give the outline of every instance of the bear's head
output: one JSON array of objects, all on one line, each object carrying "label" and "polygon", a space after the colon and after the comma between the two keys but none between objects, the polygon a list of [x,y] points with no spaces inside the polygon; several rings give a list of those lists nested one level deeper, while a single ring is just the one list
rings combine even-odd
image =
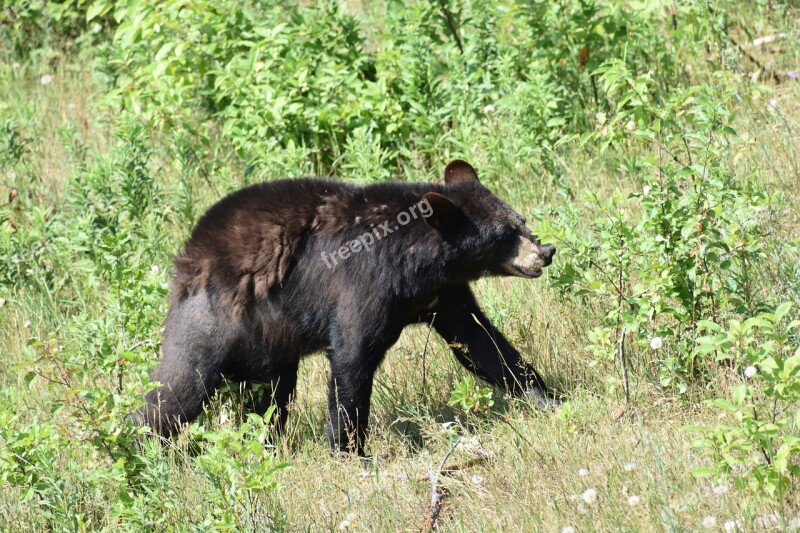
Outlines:
[{"label": "bear's head", "polygon": [[430,207],[430,215],[425,218],[428,224],[440,233],[444,242],[458,262],[458,269],[471,279],[486,275],[507,275],[538,279],[542,274],[542,269],[551,264],[556,250],[552,244],[543,244],[526,226],[526,220],[503,201],[481,184],[473,167],[465,161],[455,160],[447,165],[444,176],[445,186],[443,192],[430,192],[424,195],[422,201]]}]

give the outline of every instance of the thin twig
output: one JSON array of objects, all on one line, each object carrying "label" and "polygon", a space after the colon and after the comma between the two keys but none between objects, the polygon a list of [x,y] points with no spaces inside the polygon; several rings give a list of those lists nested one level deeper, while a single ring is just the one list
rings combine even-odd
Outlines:
[{"label": "thin twig", "polygon": [[449,29],[452,34],[462,56],[464,53],[463,45],[459,36],[457,28],[453,20],[451,15],[447,9],[444,0],[439,0],[439,5],[441,9],[441,15],[444,19]]},{"label": "thin twig", "polygon": [[427,348],[428,350],[430,336],[433,324],[436,317],[436,312],[433,312],[427,335],[423,351],[422,358],[422,367],[423,365],[422,374],[422,387],[423,391],[426,390],[426,362]]},{"label": "thin twig", "polygon": [[760,46],[772,43],[781,40],[785,39],[790,38],[800,37],[800,31],[793,31],[795,32],[781,33],[775,35],[762,37],[755,39],[750,43],[742,46],[746,49]]},{"label": "thin twig", "polygon": [[779,74],[756,58],[749,52],[747,51],[747,47],[742,46],[733,36],[726,32],[727,36],[739,51],[745,57],[761,69],[764,77],[771,77],[776,83],[780,84],[783,80]]},{"label": "thin twig", "polygon": [[618,348],[618,352],[622,375],[622,380],[623,388],[627,405],[630,401],[628,374],[625,351],[626,330],[623,325]]},{"label": "thin twig", "polygon": [[442,501],[445,495],[445,490],[439,481],[439,476],[442,472],[446,462],[460,442],[461,438],[459,435],[443,458],[437,470],[431,470],[428,474],[431,486],[431,496],[429,506],[425,516],[425,520],[422,527],[422,532],[431,532],[433,528],[441,510]]}]

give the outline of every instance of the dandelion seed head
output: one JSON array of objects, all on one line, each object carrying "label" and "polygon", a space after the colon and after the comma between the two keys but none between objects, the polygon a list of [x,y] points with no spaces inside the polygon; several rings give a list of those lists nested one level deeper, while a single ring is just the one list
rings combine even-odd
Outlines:
[{"label": "dandelion seed head", "polygon": [[581,468],[578,470],[578,474],[582,477],[584,477],[588,476],[589,472],[589,470],[585,468]]},{"label": "dandelion seed head", "polygon": [[587,488],[582,494],[582,498],[584,502],[591,505],[597,500],[597,491],[593,488]]},{"label": "dandelion seed head", "polygon": [[778,100],[775,98],[773,98],[768,101],[767,108],[767,110],[771,112],[775,112],[777,110],[778,104]]},{"label": "dandelion seed head", "polygon": [[561,533],[575,533],[575,529],[573,526],[567,525],[562,528]]},{"label": "dandelion seed head", "polygon": [[473,484],[479,485],[483,483],[484,479],[484,477],[476,474],[472,476],[471,480]]},{"label": "dandelion seed head", "polygon": [[702,522],[701,522],[703,527],[708,528],[714,528],[716,525],[716,518],[712,516],[707,516],[703,518]]},{"label": "dandelion seed head", "polygon": [[745,368],[744,375],[748,378],[753,378],[758,372],[757,368],[755,366],[751,365]]},{"label": "dandelion seed head", "polygon": [[631,495],[628,499],[628,504],[633,507],[639,504],[641,500],[640,496],[636,495]]},{"label": "dandelion seed head", "polygon": [[657,350],[661,349],[663,346],[663,339],[664,338],[657,336],[651,339],[649,344],[652,349]]},{"label": "dandelion seed head", "polygon": [[729,532],[737,530],[740,524],[740,520],[731,520],[724,522],[723,526],[726,532]]},{"label": "dandelion seed head", "polygon": [[49,84],[54,80],[54,76],[52,75],[47,74],[42,76],[41,75],[40,81],[41,85],[45,86]]}]

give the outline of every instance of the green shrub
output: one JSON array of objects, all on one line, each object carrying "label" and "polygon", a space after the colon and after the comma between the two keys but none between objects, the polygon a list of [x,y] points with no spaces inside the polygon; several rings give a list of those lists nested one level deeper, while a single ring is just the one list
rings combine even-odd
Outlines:
[{"label": "green shrub", "polygon": [[586,201],[595,204],[599,213],[590,223],[587,233],[578,224],[580,213],[569,213],[561,226],[544,231],[551,237],[567,245],[567,254],[561,255],[554,286],[578,296],[592,296],[604,311],[603,323],[592,332],[590,347],[597,358],[607,361],[620,361],[623,385],[627,386],[626,345],[656,349],[661,383],[685,392],[697,377],[704,384],[710,368],[695,349],[701,320],[718,322],[730,316],[743,316],[755,310],[761,302],[753,286],[752,272],[766,255],[769,214],[777,200],[732,173],[725,163],[726,136],[734,134],[730,108],[733,92],[719,93],[709,88],[691,87],[674,94],[667,94],[665,103],[654,102],[650,75],[636,76],[620,61],[610,61],[597,70],[604,91],[615,103],[614,113],[598,113],[597,128],[585,141],[598,141],[601,146],[616,147],[644,144],[644,155],[631,165],[641,177],[642,188],[623,197],[620,193],[605,201],[588,191]]},{"label": "green shrub", "polygon": [[762,313],[742,322],[731,320],[727,327],[705,321],[701,327],[709,334],[698,339],[698,350],[718,361],[725,361],[742,379],[742,383],[732,386],[730,396],[708,401],[710,406],[726,414],[726,422],[715,426],[693,426],[689,428],[702,434],[696,443],[712,458],[712,466],[695,469],[694,474],[700,476],[713,476],[727,481],[732,478],[737,488],[745,489],[757,500],[784,505],[795,488],[800,470],[800,348],[798,333],[800,321],[785,322],[791,307],[785,303],[770,313]]}]

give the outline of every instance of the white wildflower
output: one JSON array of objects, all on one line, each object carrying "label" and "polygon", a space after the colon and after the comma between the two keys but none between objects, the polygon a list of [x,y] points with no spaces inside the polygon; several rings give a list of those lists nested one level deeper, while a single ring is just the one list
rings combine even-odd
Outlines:
[{"label": "white wildflower", "polygon": [[158,23],[154,25],[154,30],[156,33],[160,32],[161,27]]},{"label": "white wildflower", "polygon": [[489,105],[484,106],[482,111],[483,111],[484,114],[490,114],[495,112],[495,107],[491,104],[487,104]]},{"label": "white wildflower", "polygon": [[773,98],[768,101],[767,108],[768,112],[775,112],[778,106],[778,100],[774,98]]},{"label": "white wildflower", "polygon": [[355,513],[348,513],[345,518],[345,519],[340,522],[338,528],[341,530],[352,529],[350,528],[356,527],[356,517]]},{"label": "white wildflower", "polygon": [[712,516],[708,516],[704,517],[701,523],[704,528],[714,528],[716,525],[716,518]]},{"label": "white wildflower", "polygon": [[25,329],[29,329],[31,326],[31,322],[30,320],[26,320],[23,324],[23,326]]},{"label": "white wildflower", "polygon": [[651,187],[646,185],[643,188],[643,195],[646,196],[650,193]]},{"label": "white wildflower", "polygon": [[736,530],[739,528],[741,520],[730,520],[725,522],[723,526],[726,532],[731,532]]},{"label": "white wildflower", "polygon": [[628,133],[632,133],[636,130],[636,126],[635,122],[631,120],[627,122],[625,128]]},{"label": "white wildflower", "polygon": [[623,467],[625,472],[630,472],[636,469],[636,463],[634,462],[627,462],[629,463],[625,463]]},{"label": "white wildflower", "polygon": [[484,477],[476,474],[472,476],[471,480],[473,484],[479,485],[483,483],[484,479]]},{"label": "white wildflower", "polygon": [[594,488],[590,488],[585,490],[582,494],[582,498],[584,502],[591,505],[597,500],[597,493]]},{"label": "white wildflower", "polygon": [[573,526],[567,525],[562,528],[561,533],[575,533],[575,529]]},{"label": "white wildflower", "polygon": [[649,344],[652,349],[657,350],[661,349],[663,346],[663,338],[661,337],[656,336],[651,339]]},{"label": "white wildflower", "polygon": [[222,425],[226,424],[229,420],[229,416],[226,411],[221,411],[220,415],[219,416],[219,421],[220,425]]},{"label": "white wildflower", "polygon": [[103,28],[101,24],[99,23],[97,23],[93,26],[92,31],[94,33],[98,33],[103,30],[101,29]]},{"label": "white wildflower", "polygon": [[1,308],[5,305],[6,301],[6,299],[4,298],[0,298],[0,308]]},{"label": "white wildflower", "polygon": [[15,63],[12,63],[12,68],[15,69],[15,70],[20,68],[21,64],[17,62],[13,62]]},{"label": "white wildflower", "polygon": [[151,268],[151,272],[154,274],[158,274],[160,269],[158,265],[152,265]]},{"label": "white wildflower", "polygon": [[589,472],[589,470],[585,468],[580,468],[578,472],[578,473],[581,477],[585,477],[588,476]]},{"label": "white wildflower", "polygon": [[637,495],[631,495],[628,499],[628,504],[631,506],[635,506],[639,504],[641,500],[639,496]]},{"label": "white wildflower", "polygon": [[747,367],[746,368],[744,372],[744,373],[747,378],[753,378],[758,372],[757,368],[751,365]]},{"label": "white wildflower", "polygon": [[54,79],[54,76],[49,74],[41,76],[40,81],[41,85],[47,85],[51,83]]}]

